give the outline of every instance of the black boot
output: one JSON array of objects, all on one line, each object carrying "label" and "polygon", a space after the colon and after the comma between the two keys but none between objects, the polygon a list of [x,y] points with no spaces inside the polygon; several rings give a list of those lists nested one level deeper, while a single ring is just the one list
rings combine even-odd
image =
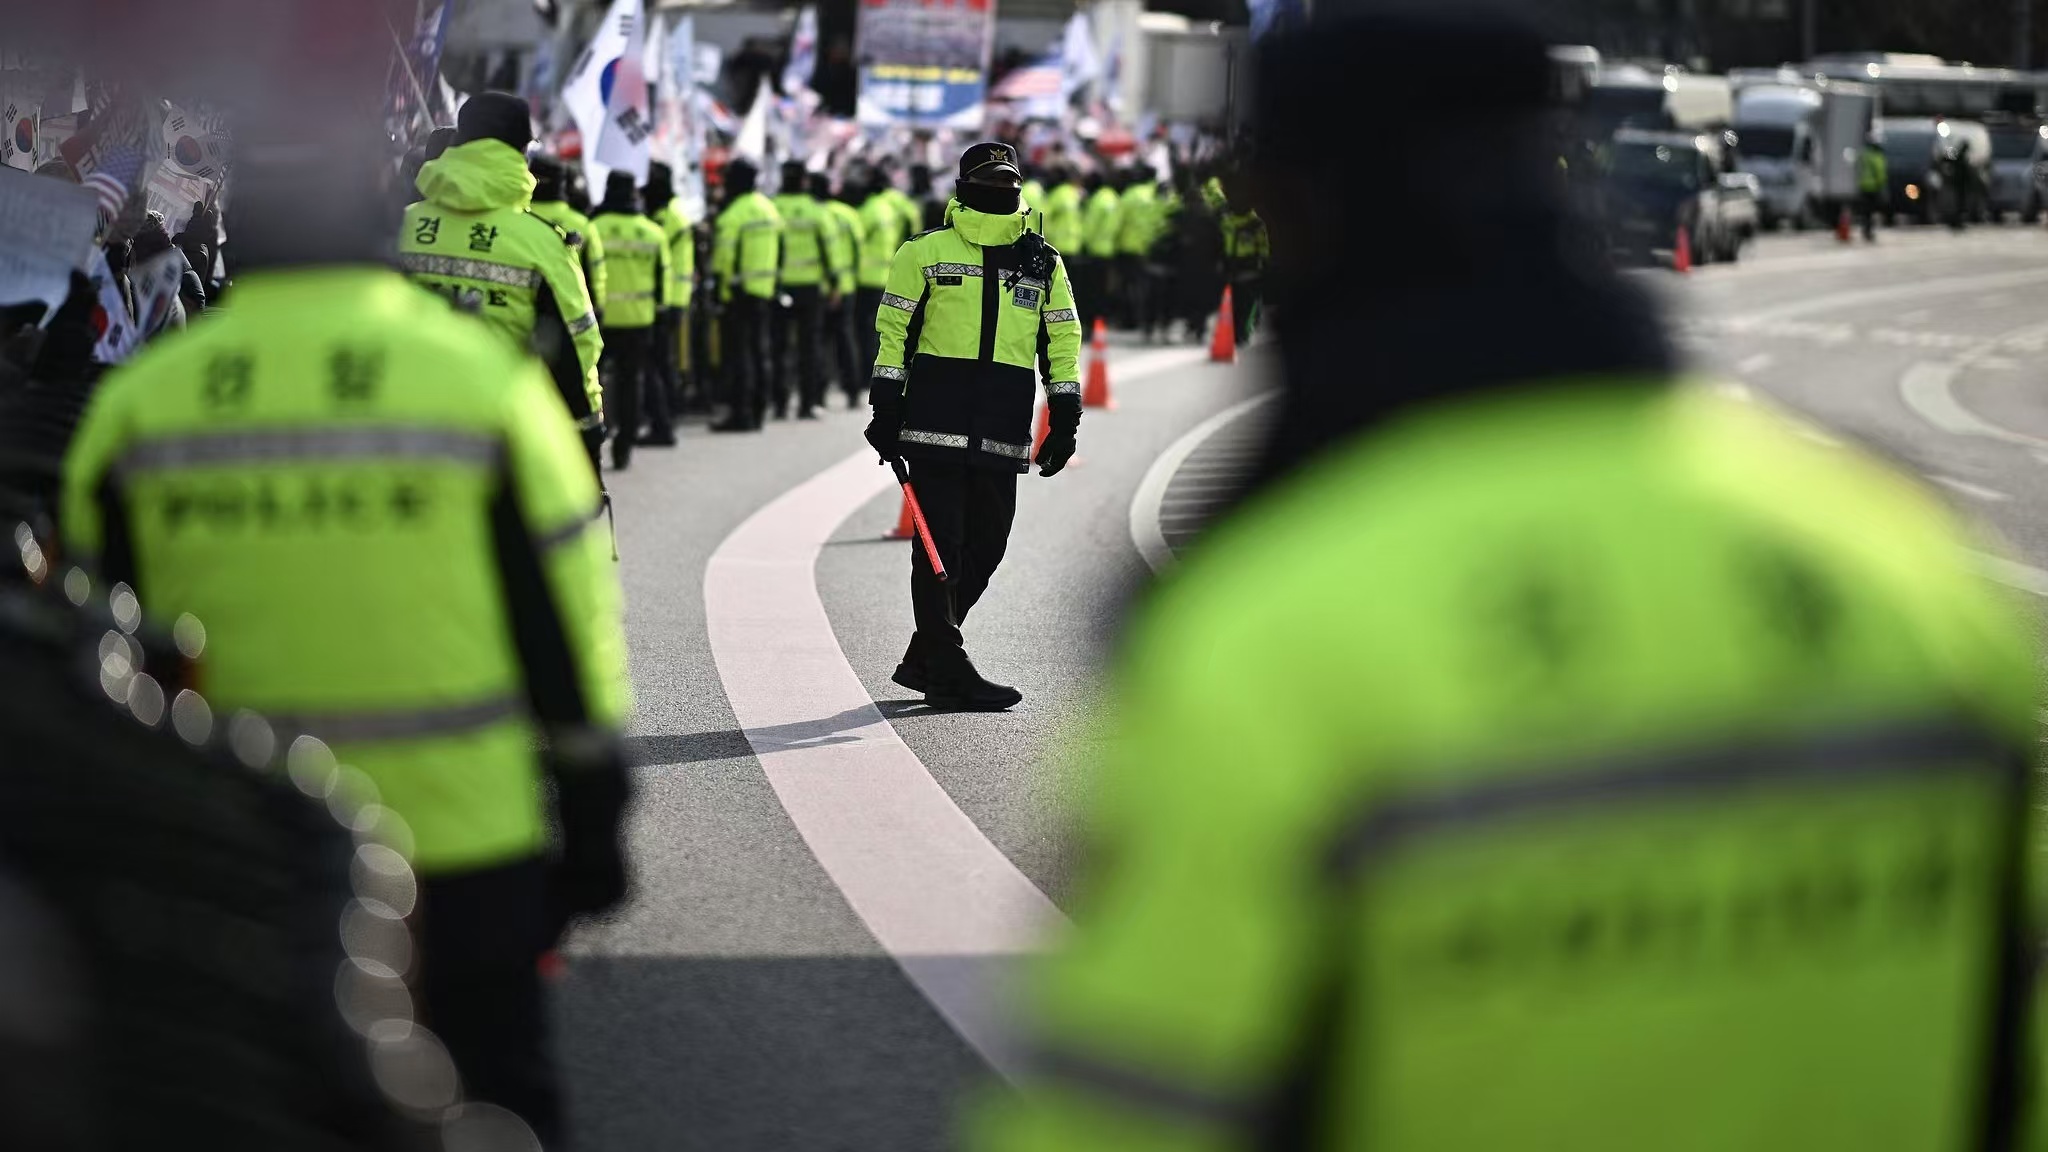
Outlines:
[{"label": "black boot", "polygon": [[931,708],[940,710],[997,711],[1008,709],[1021,701],[1023,695],[1018,690],[988,681],[980,675],[962,649],[930,654],[926,662],[929,679],[924,702]]},{"label": "black boot", "polygon": [[922,695],[928,691],[929,679],[921,633],[915,633],[891,678],[894,683]]}]

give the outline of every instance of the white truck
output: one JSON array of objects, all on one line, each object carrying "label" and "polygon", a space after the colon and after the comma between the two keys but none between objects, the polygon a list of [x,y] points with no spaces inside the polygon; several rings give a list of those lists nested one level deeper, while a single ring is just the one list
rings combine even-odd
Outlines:
[{"label": "white truck", "polygon": [[1840,81],[1799,81],[1785,76],[1763,83],[1738,83],[1734,99],[1733,128],[1737,135],[1737,168],[1755,176],[1760,187],[1762,223],[1766,229],[1784,221],[1796,229],[1833,220],[1843,207],[1853,204],[1858,194],[1856,161],[1880,112],[1875,91],[1864,85]]}]

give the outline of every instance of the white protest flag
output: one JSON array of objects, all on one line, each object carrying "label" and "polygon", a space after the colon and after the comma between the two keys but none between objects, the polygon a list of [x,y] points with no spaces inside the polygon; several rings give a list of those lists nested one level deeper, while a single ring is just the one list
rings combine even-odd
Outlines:
[{"label": "white protest flag", "polygon": [[817,11],[814,5],[805,5],[798,14],[791,40],[787,61],[781,77],[781,88],[784,95],[793,97],[809,85],[817,64]]},{"label": "white protest flag", "polygon": [[612,168],[630,171],[637,181],[645,181],[649,159],[647,142],[650,131],[647,82],[644,71],[643,10],[641,0],[614,0],[600,27],[571,70],[562,92],[563,99],[582,137],[586,177],[594,194],[602,189]]},{"label": "white protest flag", "polygon": [[766,164],[768,152],[768,120],[775,98],[768,78],[764,75],[760,79],[755,98],[741,125],[733,147],[733,154],[748,159],[759,167]]},{"label": "white protest flag", "polygon": [[694,18],[686,14],[670,29],[668,39],[669,71],[675,87],[675,99],[682,118],[678,126],[683,161],[678,170],[678,195],[689,218],[694,220],[703,218],[707,204],[703,175],[703,157],[706,149],[705,130],[706,119],[700,112]]},{"label": "white protest flag", "polygon": [[1101,58],[1096,49],[1095,34],[1086,13],[1076,11],[1067,23],[1060,51],[1062,71],[1061,93],[1063,101],[1071,101],[1075,94],[1097,80],[1102,72]]}]

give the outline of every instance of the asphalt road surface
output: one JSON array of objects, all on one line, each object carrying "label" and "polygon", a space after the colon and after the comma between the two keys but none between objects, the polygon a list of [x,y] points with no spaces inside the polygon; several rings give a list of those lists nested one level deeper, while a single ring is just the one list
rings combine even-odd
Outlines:
[{"label": "asphalt road surface", "polygon": [[[906,543],[881,539],[898,515],[898,495],[859,439],[866,414],[841,411],[734,439],[688,429],[680,449],[644,451],[613,481],[638,711],[629,741],[642,788],[630,835],[637,890],[625,911],[573,938],[556,1005],[577,1147],[602,1152],[671,1149],[916,1150],[952,1148],[961,1098],[1007,1067],[999,987],[1018,957],[1055,926],[1067,879],[1060,764],[1085,763],[1123,603],[1229,499],[1269,418],[1270,350],[1254,347],[1237,367],[1210,365],[1201,350],[1116,346],[1110,356],[1117,406],[1085,415],[1078,459],[1061,477],[1024,477],[1010,553],[965,632],[982,672],[1025,692],[1022,706],[1002,715],[933,715],[888,678],[910,633]],[[1793,413],[1820,434],[1863,441],[1926,479],[2003,541],[1987,545],[1986,575],[2043,595],[2048,588],[2048,342],[2048,233],[2018,226],[1969,232],[1889,231],[1875,247],[1814,235],[1764,237],[1737,266],[1638,274],[1668,302],[1675,333],[1705,383]]]}]

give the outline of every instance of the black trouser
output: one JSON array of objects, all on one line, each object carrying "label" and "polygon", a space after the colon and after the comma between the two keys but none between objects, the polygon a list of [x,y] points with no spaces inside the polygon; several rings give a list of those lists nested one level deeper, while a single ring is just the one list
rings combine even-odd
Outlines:
[{"label": "black trouser", "polygon": [[824,293],[818,285],[786,287],[792,306],[776,311],[774,338],[776,366],[774,405],[783,411],[793,393],[801,410],[808,410],[823,404],[824,388],[820,351],[822,340]]},{"label": "black trouser", "polygon": [[774,301],[743,293],[736,293],[725,306],[721,346],[724,363],[727,397],[732,406],[731,421],[758,427],[763,419],[772,372],[772,362],[768,348],[770,329],[769,314]]},{"label": "black trouser", "polygon": [[603,368],[606,424],[612,435],[611,452],[614,468],[624,468],[630,460],[634,440],[641,425],[641,398],[648,378],[654,328],[650,327],[609,327],[604,330]]},{"label": "black trouser", "polygon": [[825,332],[830,358],[835,365],[840,378],[839,383],[851,402],[866,400],[870,364],[860,364],[858,345],[854,332],[854,317],[857,307],[853,299],[843,296],[838,304],[828,306],[825,313]]},{"label": "black trouser", "polygon": [[1865,191],[1859,195],[1859,208],[1862,218],[1862,227],[1865,240],[1875,240],[1876,234],[1877,218],[1881,210],[1883,192]]},{"label": "black trouser", "polygon": [[647,408],[652,429],[658,437],[673,430],[674,421],[682,409],[683,395],[681,338],[686,315],[683,309],[666,308],[658,314],[654,329],[652,362],[654,389],[650,393]]},{"label": "black trouser", "polygon": [[546,1147],[554,1148],[561,1134],[561,1110],[538,961],[550,946],[546,863],[537,858],[458,875],[422,877],[414,924],[419,952],[418,996],[423,1024],[445,1044],[459,1072],[467,1098],[502,1106],[526,1120]]},{"label": "black trouser", "polygon": [[912,460],[909,465],[913,488],[949,577],[947,583],[937,581],[920,541],[913,540],[911,590],[917,631],[929,660],[964,646],[959,626],[980,598],[1004,556],[1015,511],[1018,473],[1008,468],[976,467],[963,462]]},{"label": "black trouser", "polygon": [[1095,319],[1102,314],[1105,291],[1104,274],[1105,262],[1096,257],[1080,255],[1073,258],[1071,265],[1072,289],[1078,314],[1083,326],[1083,340],[1087,339],[1092,332]]},{"label": "black trouser", "polygon": [[853,320],[861,352],[859,387],[866,390],[867,376],[875,362],[879,352],[879,336],[876,326],[878,313],[884,291],[880,288],[861,287],[857,289]]},{"label": "black trouser", "polygon": [[1128,254],[1119,254],[1112,263],[1112,275],[1115,281],[1114,293],[1116,309],[1112,316],[1112,323],[1120,327],[1137,328],[1146,310],[1145,299],[1148,287],[1143,258]]},{"label": "black trouser", "polygon": [[1250,339],[1252,313],[1260,298],[1262,281],[1257,274],[1240,273],[1233,278],[1232,291],[1233,330],[1236,342],[1240,347]]}]

